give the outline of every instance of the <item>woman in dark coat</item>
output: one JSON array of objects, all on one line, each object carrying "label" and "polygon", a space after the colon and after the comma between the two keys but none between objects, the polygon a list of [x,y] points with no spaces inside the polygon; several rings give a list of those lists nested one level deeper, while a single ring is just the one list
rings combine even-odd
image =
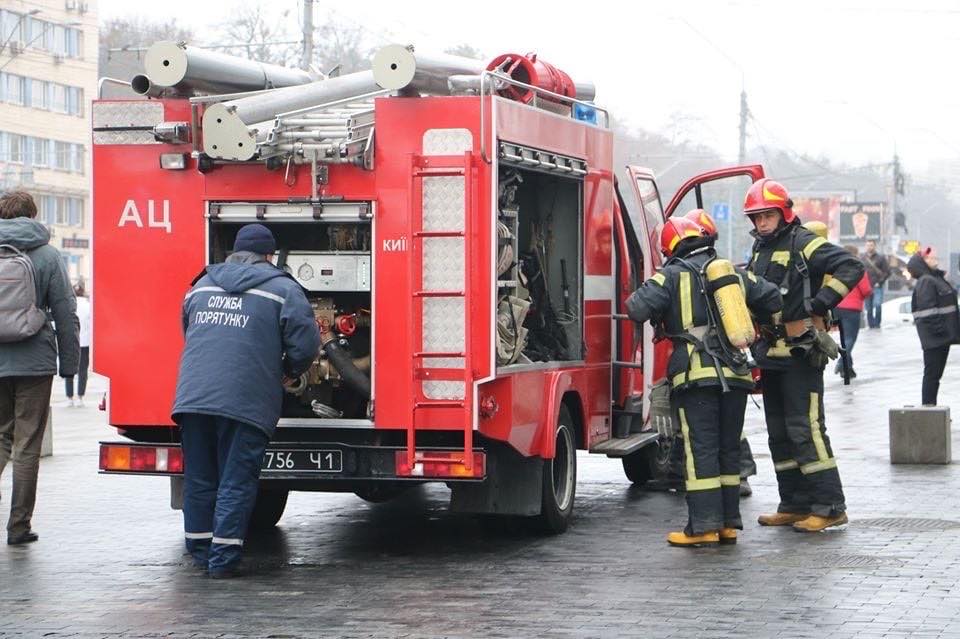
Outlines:
[{"label": "woman in dark coat", "polygon": [[950,345],[960,343],[960,315],[957,293],[946,280],[944,271],[937,268],[938,261],[932,247],[927,247],[912,256],[906,267],[916,282],[912,296],[912,311],[922,348],[924,360],[924,370],[922,388],[922,405],[936,405],[940,381],[947,361]]}]

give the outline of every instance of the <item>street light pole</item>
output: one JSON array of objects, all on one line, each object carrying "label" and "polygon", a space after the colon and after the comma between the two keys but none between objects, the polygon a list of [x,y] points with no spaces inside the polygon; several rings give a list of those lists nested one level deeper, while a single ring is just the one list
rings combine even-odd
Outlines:
[{"label": "street light pole", "polygon": [[309,71],[313,62],[314,36],[314,26],[313,21],[314,13],[313,0],[303,0],[303,42],[301,66],[303,70]]}]

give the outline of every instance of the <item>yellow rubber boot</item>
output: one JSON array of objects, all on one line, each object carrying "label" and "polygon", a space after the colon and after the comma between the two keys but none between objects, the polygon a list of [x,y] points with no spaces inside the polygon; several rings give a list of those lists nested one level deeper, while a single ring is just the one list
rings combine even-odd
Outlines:
[{"label": "yellow rubber boot", "polygon": [[719,544],[719,535],[717,531],[711,531],[698,535],[688,535],[683,531],[677,531],[668,534],[667,540],[670,545],[681,547],[699,547]]},{"label": "yellow rubber boot", "polygon": [[804,514],[790,513],[779,513],[761,515],[758,519],[758,523],[762,526],[785,526],[792,525],[805,519],[811,516],[809,513]]},{"label": "yellow rubber boot", "polygon": [[806,518],[793,524],[793,529],[802,532],[818,532],[830,527],[843,525],[848,523],[848,518],[845,512],[839,514],[827,517],[812,514]]},{"label": "yellow rubber boot", "polygon": [[722,528],[718,531],[719,543],[725,545],[732,545],[737,543],[737,537],[738,531],[734,528]]}]

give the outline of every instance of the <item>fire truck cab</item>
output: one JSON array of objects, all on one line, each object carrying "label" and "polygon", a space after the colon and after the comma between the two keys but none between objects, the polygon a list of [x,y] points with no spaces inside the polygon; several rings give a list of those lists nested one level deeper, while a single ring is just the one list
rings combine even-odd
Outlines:
[{"label": "fire truck cab", "polygon": [[699,176],[686,183],[664,209],[652,172],[632,165],[618,176],[607,112],[562,86],[547,88],[500,65],[440,94],[383,87],[285,112],[236,135],[214,128],[213,115],[243,113],[243,101],[269,94],[162,95],[140,100],[99,100],[93,105],[94,167],[94,369],[111,380],[106,403],[110,423],[126,440],[101,443],[100,468],[104,473],[169,475],[176,505],[183,467],[178,431],[170,415],[182,342],[181,308],[184,296],[205,265],[226,260],[239,227],[255,222],[269,226],[279,242],[276,263],[301,285],[325,334],[341,357],[321,351],[309,373],[286,385],[282,417],[264,460],[253,526],[275,526],[291,491],[350,491],[369,501],[383,501],[423,482],[444,482],[451,490],[452,510],[535,517],[546,531],[562,532],[570,520],[576,493],[577,449],[621,459],[628,478],[640,484],[668,468],[674,436],[664,373],[670,341],[655,342],[649,325],[640,329],[625,317],[622,303],[661,263],[656,227],[682,205],[703,205],[703,185],[728,178],[755,180],[763,176],[760,166],[736,167]]}]

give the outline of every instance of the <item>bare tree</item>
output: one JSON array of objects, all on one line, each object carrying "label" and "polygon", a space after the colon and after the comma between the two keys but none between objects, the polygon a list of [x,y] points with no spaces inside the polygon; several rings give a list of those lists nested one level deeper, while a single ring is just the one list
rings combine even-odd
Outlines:
[{"label": "bare tree", "polygon": [[[137,17],[133,18],[116,18],[107,20],[100,30],[98,65],[98,73],[100,77],[108,77],[128,81],[135,75],[143,72],[143,58],[147,47],[160,40],[183,41],[193,41],[193,34],[190,29],[179,25],[174,19],[164,22],[157,22]],[[129,88],[119,87],[111,84],[104,87],[102,97],[111,98],[122,97],[126,98],[137,97]]]},{"label": "bare tree", "polygon": [[243,2],[233,8],[233,17],[222,26],[218,33],[219,43],[246,46],[224,48],[223,52],[267,63],[296,66],[300,48],[296,43],[300,38],[300,34],[292,29],[296,20],[289,9],[282,11],[277,18],[271,18],[265,4],[259,3],[252,4]]},{"label": "bare tree", "polygon": [[360,26],[349,26],[329,16],[315,32],[314,63],[324,74],[339,66],[339,73],[348,73],[368,69],[375,47],[370,34]]},{"label": "bare tree", "polygon": [[148,20],[142,17],[132,17],[130,18],[111,18],[104,23],[99,32],[99,64],[103,75],[103,70],[123,52],[142,53],[141,50],[160,40],[193,41],[193,33],[189,28],[181,26],[173,19],[164,22]]}]

